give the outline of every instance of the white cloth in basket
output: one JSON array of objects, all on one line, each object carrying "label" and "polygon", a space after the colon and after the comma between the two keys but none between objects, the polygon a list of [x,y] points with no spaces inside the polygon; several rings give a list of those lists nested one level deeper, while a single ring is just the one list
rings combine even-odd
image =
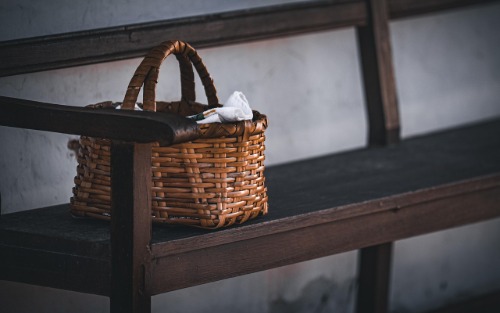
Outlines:
[{"label": "white cloth in basket", "polygon": [[[136,102],[134,110],[138,111],[142,111],[142,110]],[[121,109],[121,105],[119,105],[115,108],[117,109]]]},{"label": "white cloth in basket", "polygon": [[222,107],[218,108],[211,109],[195,115],[189,116],[187,117],[196,120],[198,124],[216,123],[233,122],[247,120],[252,120],[253,116],[252,109],[251,109],[245,96],[242,92],[235,91],[228,99],[223,105]]}]

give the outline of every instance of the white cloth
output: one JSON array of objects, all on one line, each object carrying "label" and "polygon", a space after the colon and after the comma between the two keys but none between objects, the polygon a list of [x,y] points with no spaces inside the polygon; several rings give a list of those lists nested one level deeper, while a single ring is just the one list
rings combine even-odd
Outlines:
[{"label": "white cloth", "polygon": [[253,117],[252,109],[251,109],[245,96],[242,92],[235,91],[221,107],[208,110],[196,115],[188,116],[188,117],[196,120],[198,124],[216,123],[233,122],[247,120],[251,120]]},{"label": "white cloth", "polygon": [[[135,104],[135,106],[134,110],[141,111],[143,110],[137,105],[139,104]],[[119,105],[115,108],[117,109],[121,109],[121,105]]]}]

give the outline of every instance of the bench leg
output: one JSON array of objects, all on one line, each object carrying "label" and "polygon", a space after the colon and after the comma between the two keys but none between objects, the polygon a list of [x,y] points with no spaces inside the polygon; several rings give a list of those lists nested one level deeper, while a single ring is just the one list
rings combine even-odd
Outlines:
[{"label": "bench leg", "polygon": [[356,309],[356,313],[384,313],[388,311],[390,276],[393,242],[365,248],[360,250],[359,261],[359,267],[358,290]]},{"label": "bench leg", "polygon": [[117,142],[113,142],[111,149],[112,212],[111,229],[111,284],[110,303],[111,313],[147,313],[151,311],[151,297],[147,289],[147,279],[150,266],[151,256],[149,247],[151,239],[151,145]]}]

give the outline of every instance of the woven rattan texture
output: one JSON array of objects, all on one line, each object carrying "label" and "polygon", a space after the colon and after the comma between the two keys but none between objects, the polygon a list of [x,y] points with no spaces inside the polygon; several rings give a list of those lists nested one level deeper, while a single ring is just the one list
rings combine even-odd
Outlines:
[{"label": "woven rattan texture", "polygon": [[[153,144],[151,165],[153,186],[152,191],[152,218],[154,222],[189,225],[205,228],[217,228],[244,222],[268,211],[268,200],[264,172],[265,131],[267,127],[267,117],[254,110],[254,120],[234,123],[220,123],[199,125],[199,139],[166,147],[161,146],[157,143]],[[220,106],[212,80],[199,56],[193,48],[186,44],[178,41],[164,43],[152,50],[144,59],[131,80],[122,107],[129,110],[135,105],[140,88],[145,85],[143,109],[152,111],[176,113],[185,116],[200,113],[209,107]],[[110,174],[111,144],[110,140],[81,136],[79,143],[77,174],[71,200],[71,212],[77,216],[87,216],[102,219],[109,219],[111,215],[111,179]],[[181,68],[182,100],[175,102],[155,102],[155,91],[160,65],[169,54],[175,54]],[[203,83],[209,106],[194,102],[194,77],[191,63],[195,67]],[[111,101],[90,106],[95,109],[114,109]]]}]

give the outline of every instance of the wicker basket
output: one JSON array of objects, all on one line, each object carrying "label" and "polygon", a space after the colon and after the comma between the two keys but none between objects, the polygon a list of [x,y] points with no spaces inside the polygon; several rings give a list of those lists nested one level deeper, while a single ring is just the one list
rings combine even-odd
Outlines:
[{"label": "wicker basket", "polygon": [[[169,146],[160,146],[157,142],[152,145],[152,216],[154,222],[189,225],[205,228],[216,228],[244,222],[261,214],[266,214],[268,209],[264,172],[264,132],[267,126],[267,117],[254,110],[254,120],[234,123],[199,124],[200,136],[197,140]],[[143,110],[178,113],[184,116],[200,113],[210,107],[220,107],[213,82],[197,52],[189,44],[179,41],[169,41],[161,44],[150,51],[139,66],[130,82],[121,109],[134,109],[140,89],[144,84],[143,101]],[[71,213],[77,216],[86,216],[109,220],[111,215],[110,140],[81,136],[79,143],[77,174],[71,200]],[[174,54],[179,62],[181,77],[182,100],[175,102],[155,102],[156,84],[161,63],[169,54]],[[195,103],[193,64],[203,83],[209,106]],[[111,102],[90,106],[98,110],[112,106]]]}]

